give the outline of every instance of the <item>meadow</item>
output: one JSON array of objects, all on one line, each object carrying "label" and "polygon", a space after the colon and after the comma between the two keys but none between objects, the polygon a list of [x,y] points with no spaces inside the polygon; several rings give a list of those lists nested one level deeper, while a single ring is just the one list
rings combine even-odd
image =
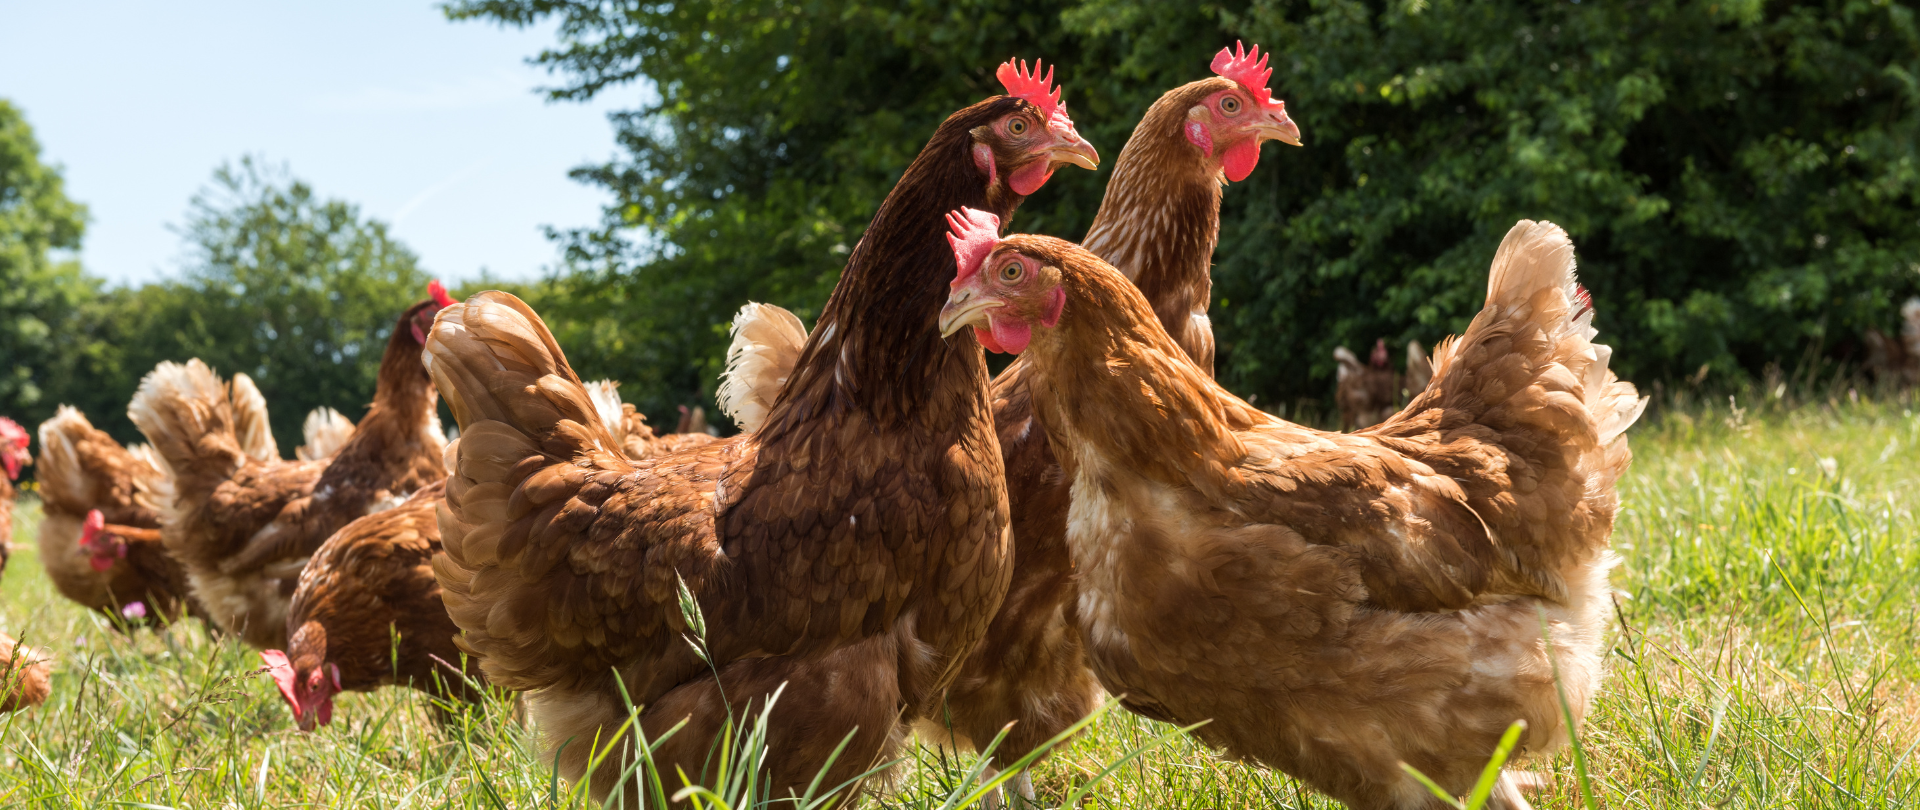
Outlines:
[{"label": "meadow", "polygon": [[[1914,652],[1920,624],[1919,419],[1914,398],[1858,399],[1843,387],[1807,399],[1771,383],[1729,397],[1669,396],[1631,434],[1635,455],[1614,540],[1620,624],[1613,636],[1609,672],[1578,746],[1523,765],[1549,777],[1537,807],[1901,807],[1920,800],[1914,757],[1920,740],[1920,665]],[[426,696],[403,688],[340,697],[333,724],[312,735],[299,732],[253,652],[232,641],[216,642],[195,622],[129,636],[57,596],[40,570],[32,541],[38,509],[26,496],[0,598],[0,629],[57,653],[54,695],[43,708],[0,718],[0,806],[198,808],[562,808],[589,804],[556,780],[503,696],[443,727],[430,718]],[[1174,729],[1115,710],[1031,772],[1043,803],[1122,808],[1337,807],[1284,775],[1222,760]],[[870,808],[952,808],[970,799],[970,763],[914,747],[896,772],[892,788],[868,799]]]}]

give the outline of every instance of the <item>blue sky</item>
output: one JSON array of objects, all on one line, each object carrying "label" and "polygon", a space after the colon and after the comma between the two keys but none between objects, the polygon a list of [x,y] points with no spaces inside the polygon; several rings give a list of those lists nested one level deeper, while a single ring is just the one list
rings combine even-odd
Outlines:
[{"label": "blue sky", "polygon": [[427,2],[31,2],[0,0],[0,95],[22,109],[41,142],[43,158],[63,167],[70,196],[90,206],[90,221],[81,257],[88,271],[117,282],[139,283],[177,273],[184,250],[176,232],[193,194],[206,185],[217,165],[250,154],[287,167],[322,195],[358,203],[365,215],[385,220],[431,272],[453,281],[475,277],[483,267],[505,278],[531,278],[558,256],[540,228],[594,224],[607,195],[567,178],[569,168],[609,158],[616,152],[607,111],[638,106],[645,91],[638,87],[615,88],[589,104],[548,102],[534,90],[556,80],[522,60],[554,42],[551,26],[517,31],[477,22],[452,23]]}]

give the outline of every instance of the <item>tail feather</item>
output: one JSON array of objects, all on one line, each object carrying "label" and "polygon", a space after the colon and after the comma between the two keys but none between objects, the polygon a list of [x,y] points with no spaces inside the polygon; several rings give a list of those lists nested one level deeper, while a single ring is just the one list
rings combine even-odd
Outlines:
[{"label": "tail feather", "polygon": [[627,410],[617,390],[619,384],[609,379],[604,379],[586,384],[587,392],[602,423],[612,436],[617,446],[624,446],[628,438],[628,425]]},{"label": "tail feather", "polygon": [[304,444],[295,450],[297,460],[308,461],[330,458],[351,439],[357,429],[355,424],[337,411],[330,407],[322,406],[310,412],[303,423]]},{"label": "tail feather", "polygon": [[80,410],[62,404],[54,416],[38,427],[41,450],[37,463],[42,499],[50,510],[75,515],[113,504],[123,504],[129,498],[140,507],[158,512],[158,503],[147,494],[165,488],[161,467],[146,444],[123,448],[105,433],[95,428]]},{"label": "tail feather", "polygon": [[585,386],[567,363],[565,356],[538,315],[516,296],[492,291],[472,297],[464,304],[442,310],[422,359],[465,433],[484,420],[505,424],[540,442],[556,442],[552,449],[562,456],[587,448],[567,446],[577,433],[556,434],[563,421],[575,422],[606,447],[615,446]]},{"label": "tail feather", "polygon": [[74,513],[83,512],[99,499],[96,483],[86,474],[78,445],[79,441],[93,430],[93,426],[79,410],[67,405],[60,405],[54,416],[39,426],[40,454],[36,461],[41,498],[48,507]]},{"label": "tail feather", "polygon": [[[1498,407],[1509,397],[1530,390],[1527,380],[1508,379],[1501,371],[1538,376],[1542,382],[1576,395],[1600,445],[1614,444],[1646,406],[1632,384],[1618,380],[1609,368],[1612,348],[1591,342],[1598,332],[1592,325],[1594,310],[1590,297],[1578,283],[1572,242],[1564,230],[1551,223],[1522,220],[1509,231],[1492,261],[1485,309],[1461,339],[1445,341],[1433,354],[1437,396],[1429,405],[1447,406],[1477,401],[1483,411]],[[1496,329],[1517,336],[1527,332],[1526,327],[1537,328],[1540,340],[1517,342],[1507,349],[1525,363],[1503,363],[1500,357],[1478,356],[1479,366],[1465,367],[1460,354],[1464,347],[1483,345]],[[1571,375],[1570,385],[1551,385],[1559,377],[1541,369],[1558,365]]]},{"label": "tail feather", "polygon": [[746,432],[755,432],[763,424],[798,362],[808,336],[804,323],[789,311],[771,304],[747,303],[734,318],[726,368],[716,398],[719,408]]},{"label": "tail feather", "polygon": [[[525,551],[527,534],[512,535],[507,531],[517,485],[527,479],[526,463],[555,467],[600,450],[618,456],[619,446],[603,421],[602,412],[616,412],[602,387],[599,397],[574,374],[541,319],[518,298],[502,292],[485,292],[439,312],[422,359],[460,424],[461,436],[447,446],[445,457],[450,475],[438,518],[445,555],[437,555],[432,564],[450,617],[464,629],[511,644],[534,644],[527,635],[545,624],[517,626],[506,620],[515,598],[475,599],[477,591],[492,591],[499,597],[500,574],[488,572],[503,559]],[[489,660],[489,676],[503,677],[502,662]],[[488,644],[463,635],[462,646]]]},{"label": "tail feather", "polygon": [[1407,346],[1407,389],[1415,396],[1425,390],[1433,377],[1433,365],[1418,340],[1410,340]]},{"label": "tail feather", "polygon": [[1552,577],[1558,560],[1581,561],[1606,547],[1618,501],[1615,485],[1632,457],[1624,435],[1646,406],[1632,384],[1618,380],[1610,368],[1611,348],[1594,343],[1593,302],[1577,282],[1573,246],[1567,234],[1553,223],[1521,221],[1506,235],[1491,265],[1486,306],[1459,339],[1449,340],[1435,351],[1433,383],[1397,420],[1411,426],[1437,409],[1446,424],[1475,423],[1484,439],[1504,449],[1494,457],[1506,459],[1481,473],[1458,472],[1473,506],[1506,548],[1525,557],[1521,567],[1531,576]]},{"label": "tail feather", "polygon": [[183,500],[198,501],[248,463],[249,458],[236,433],[235,420],[226,385],[198,358],[182,364],[163,362],[144,377],[129,407],[128,416],[152,444],[155,457],[173,484],[174,496],[162,511],[170,512],[181,508]]},{"label": "tail feather", "polygon": [[1337,346],[1332,353],[1337,365],[1337,380],[1343,380],[1361,371],[1363,367],[1356,355],[1344,346]]},{"label": "tail feather", "polygon": [[234,423],[234,431],[244,452],[255,460],[264,462],[280,460],[279,451],[271,430],[267,407],[264,397],[250,377],[244,373],[235,373],[230,386],[230,398]]}]

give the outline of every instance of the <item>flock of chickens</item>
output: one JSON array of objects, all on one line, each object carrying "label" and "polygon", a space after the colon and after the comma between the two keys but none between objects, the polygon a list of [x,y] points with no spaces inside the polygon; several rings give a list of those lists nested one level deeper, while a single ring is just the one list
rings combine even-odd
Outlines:
[{"label": "flock of chickens", "polygon": [[[1059,167],[1098,168],[1047,74],[1008,62],[997,73],[1007,92],[957,111],[941,124],[880,207],[812,330],[780,308],[750,303],[739,314],[719,402],[745,432],[722,440],[703,432],[656,435],[609,382],[583,383],[536,312],[514,296],[488,291],[456,303],[441,288],[400,314],[381,364],[374,406],[359,424],[317,411],[294,461],[274,447],[259,392],[243,374],[225,383],[201,362],[163,363],[143,380],[128,412],[151,444],[123,449],[70,407],[40,427],[41,559],[63,595],[117,617],[163,621],[190,614],[258,649],[303,730],[329,722],[335,694],[402,683],[451,699],[473,699],[480,684],[520,692],[562,776],[635,803],[629,705],[661,771],[700,780],[721,727],[785,690],[770,714],[768,782],[776,796],[818,785],[854,797],[870,769],[895,758],[910,730],[930,743],[977,750],[1009,728],[993,759],[1014,762],[1091,713],[1107,693],[1146,718],[1189,725],[1228,756],[1281,769],[1356,808],[1439,806],[1402,761],[1457,795],[1468,791],[1509,723],[1526,720],[1525,750],[1545,752],[1568,737],[1560,691],[1578,724],[1597,685],[1609,611],[1609,541],[1639,397],[1609,371],[1566,235],[1554,224],[1520,221],[1498,246],[1484,307],[1462,337],[1440,344],[1398,413],[1399,379],[1366,403],[1384,422],[1354,434],[1291,425],[1249,405],[1214,382],[1209,274],[1223,187],[1254,172],[1264,141],[1301,142],[1257,49],[1222,49],[1210,77],[1172,89],[1149,109],[1120,153],[1098,217],[1080,244],[1000,229]],[[1507,773],[1495,806],[1525,807],[1526,775]],[[10,700],[45,696],[45,664],[16,649],[40,674]],[[444,440],[435,396],[447,398],[459,438]],[[0,456],[12,477],[26,450],[23,431]],[[1020,355],[991,378],[982,349]],[[1352,362],[1356,379],[1386,367],[1383,342],[1368,367]],[[1033,800],[1024,775],[1008,784]]]}]

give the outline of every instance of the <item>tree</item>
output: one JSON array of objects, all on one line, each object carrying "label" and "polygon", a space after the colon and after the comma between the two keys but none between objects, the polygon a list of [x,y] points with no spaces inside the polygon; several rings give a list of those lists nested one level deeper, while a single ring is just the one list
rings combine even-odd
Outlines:
[{"label": "tree", "polygon": [[[1215,301],[1223,380],[1242,394],[1321,397],[1330,387],[1332,346],[1458,332],[1481,303],[1487,263],[1502,233],[1519,218],[1554,219],[1572,232],[1618,370],[1642,381],[1710,366],[1735,373],[1815,347],[1837,352],[1866,325],[1892,326],[1896,302],[1920,290],[1920,154],[1920,40],[1910,8],[1882,1],[1698,4],[1664,0],[1615,3],[1098,0],[1035,2],[910,0],[884,7],[842,0],[692,0],[688,2],[467,0],[449,6],[452,17],[524,25],[556,18],[561,41],[534,59],[564,79],[554,97],[584,99],[623,83],[646,82],[656,100],[614,118],[624,156],[575,174],[613,193],[602,228],[567,234],[579,306],[596,313],[589,359],[623,379],[654,378],[683,393],[711,384],[731,311],[747,298],[777,301],[811,317],[875,206],[943,114],[993,92],[992,65],[1013,54],[1055,59],[1080,130],[1111,155],[1155,96],[1202,75],[1211,52],[1242,37],[1275,53],[1275,88],[1303,127],[1309,147],[1283,151],[1225,199]],[[1105,178],[1065,172],[1025,206],[1013,228],[1074,237],[1089,223]]]},{"label": "tree", "polygon": [[182,233],[190,250],[182,281],[148,286],[121,297],[112,331],[136,349],[127,351],[127,366],[142,375],[160,360],[202,359],[225,377],[241,371],[253,377],[267,401],[276,439],[288,454],[300,443],[302,420],[311,408],[328,405],[357,420],[371,401],[380,358],[400,312],[426,296],[427,277],[413,252],[391,237],[384,222],[362,217],[355,204],[317,197],[309,185],[250,158],[215,170],[212,183],[193,198]]},{"label": "tree", "polygon": [[388,234],[384,223],[363,217],[352,203],[319,198],[310,186],[251,158],[216,170],[211,183],[193,198],[181,232],[189,247],[181,278],[101,291],[84,302],[69,328],[95,350],[66,353],[74,374],[53,389],[49,402],[72,404],[121,441],[144,441],[124,412],[141,378],[161,361],[203,360],[224,378],[243,371],[254,378],[266,400],[275,436],[285,456],[300,444],[303,419],[310,410],[325,404],[357,420],[371,402],[378,364],[394,322],[407,307],[426,296],[427,279],[412,253]]},{"label": "tree", "polygon": [[96,347],[83,340],[76,345],[70,331],[82,305],[94,295],[97,284],[84,277],[76,260],[55,258],[54,251],[78,250],[86,219],[85,207],[67,198],[61,173],[40,160],[40,148],[23,114],[9,102],[0,98],[0,411],[30,428],[53,412],[47,389],[72,372],[72,359]]}]

